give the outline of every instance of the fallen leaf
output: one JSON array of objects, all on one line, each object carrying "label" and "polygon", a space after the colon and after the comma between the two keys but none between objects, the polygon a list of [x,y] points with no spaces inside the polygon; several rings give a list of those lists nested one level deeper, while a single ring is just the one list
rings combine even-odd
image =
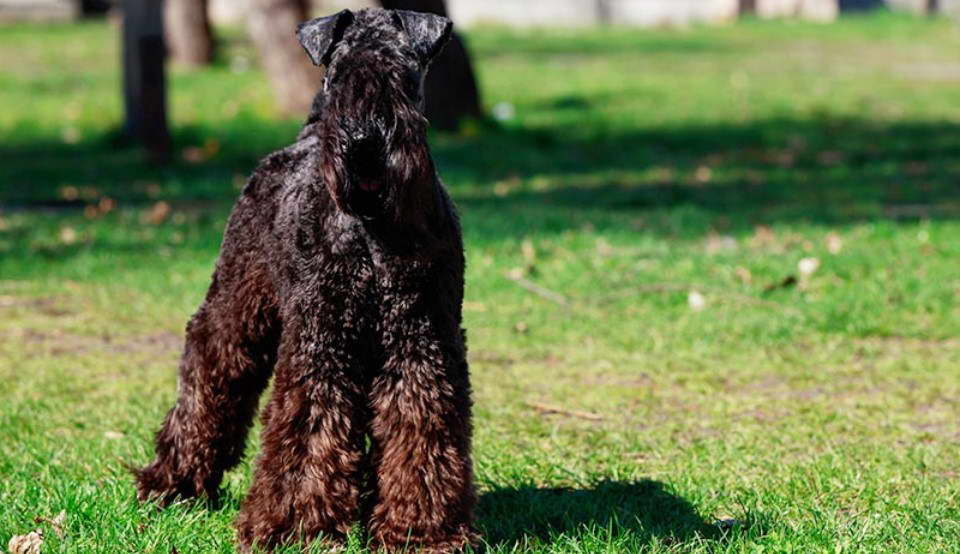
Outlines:
[{"label": "fallen leaf", "polygon": [[103,435],[105,438],[113,440],[121,439],[125,436],[123,433],[116,431],[106,431]]},{"label": "fallen leaf", "polygon": [[841,237],[835,232],[830,232],[826,237],[826,245],[828,252],[834,255],[839,254],[843,247],[843,241]]},{"label": "fallen leaf", "polygon": [[59,538],[63,538],[64,534],[64,528],[66,521],[66,511],[62,510],[57,516],[53,518],[50,522]]},{"label": "fallen leaf", "polygon": [[521,251],[524,259],[527,264],[534,264],[536,260],[536,250],[533,243],[530,239],[523,239],[521,246]]},{"label": "fallen leaf", "polygon": [[76,230],[71,227],[63,227],[60,232],[60,238],[63,243],[67,245],[74,244],[77,240],[77,234]]},{"label": "fallen leaf", "polygon": [[740,266],[735,269],[735,274],[740,281],[744,284],[750,284],[752,281],[752,274],[749,269]]},{"label": "fallen leaf", "polygon": [[70,202],[74,201],[78,199],[80,195],[80,191],[76,187],[71,185],[68,185],[63,187],[59,190],[60,196],[63,200]]},{"label": "fallen leaf", "polygon": [[814,257],[802,258],[798,264],[798,269],[802,277],[808,277],[817,271],[820,266],[820,260]]},{"label": "fallen leaf", "polygon": [[202,148],[198,147],[188,147],[183,149],[182,154],[183,160],[189,163],[194,164],[202,163],[205,159],[204,152]]},{"label": "fallen leaf", "polygon": [[116,202],[112,198],[106,197],[102,197],[98,203],[98,209],[101,214],[106,214],[112,211],[116,206]]},{"label": "fallen leaf", "polygon": [[25,535],[13,536],[8,543],[8,550],[10,554],[40,554],[43,541],[43,533],[41,529],[37,529]]},{"label": "fallen leaf", "polygon": [[712,180],[713,172],[711,168],[706,166],[701,166],[696,169],[694,177],[697,182],[703,184],[709,183]]},{"label": "fallen leaf", "polygon": [[66,511],[62,510],[58,515],[52,518],[39,517],[35,518],[35,523],[49,523],[58,537],[62,539],[65,535],[64,528],[66,520]]},{"label": "fallen leaf", "polygon": [[756,248],[767,246],[775,242],[775,235],[771,228],[761,225],[755,228],[754,234],[750,241],[752,246]]},{"label": "fallen leaf", "polygon": [[706,298],[698,291],[691,291],[688,295],[688,304],[690,308],[694,311],[698,312],[704,310],[707,304]]},{"label": "fallen leaf", "polygon": [[170,214],[171,208],[167,202],[163,201],[159,201],[152,206],[152,208],[143,214],[142,219],[145,223],[156,225],[163,223]]}]

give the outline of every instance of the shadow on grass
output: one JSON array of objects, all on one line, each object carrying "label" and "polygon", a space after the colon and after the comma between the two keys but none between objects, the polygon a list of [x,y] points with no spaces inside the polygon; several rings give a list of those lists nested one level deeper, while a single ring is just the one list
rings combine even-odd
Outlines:
[{"label": "shadow on grass", "polygon": [[662,483],[650,479],[634,482],[604,481],[589,489],[547,488],[527,487],[498,489],[484,494],[480,497],[478,509],[479,524],[488,543],[494,547],[521,544],[533,540],[551,542],[561,535],[578,536],[588,530],[595,530],[609,540],[629,536],[633,541],[648,542],[655,538],[667,544],[678,544],[694,539],[719,539],[726,535],[718,526],[708,525],[698,514],[689,502],[671,493]]},{"label": "shadow on grass", "polygon": [[[865,220],[946,219],[960,217],[960,125],[934,122],[883,123],[822,113],[803,118],[779,118],[741,124],[690,125],[645,129],[606,129],[599,125],[557,123],[546,128],[486,128],[471,136],[436,135],[433,149],[443,176],[463,209],[491,219],[476,230],[491,239],[528,232],[557,232],[587,226],[624,225],[624,218],[639,218],[678,208],[690,208],[699,214],[690,232],[737,230],[786,220],[831,224]],[[72,146],[52,141],[0,146],[0,203],[23,208],[82,206],[102,194],[126,204],[148,203],[159,199],[185,203],[203,201],[227,208],[259,158],[292,140],[298,125],[240,120],[215,133],[201,128],[182,129],[175,138],[181,155],[176,163],[162,167],[146,165],[137,151],[113,147],[109,137],[96,137]],[[677,221],[662,223],[653,218],[639,224],[649,232],[675,234]],[[590,112],[590,98],[563,98],[564,110]],[[502,218],[526,214],[526,226],[503,225]],[[80,189],[80,198],[65,197],[64,190]]]}]

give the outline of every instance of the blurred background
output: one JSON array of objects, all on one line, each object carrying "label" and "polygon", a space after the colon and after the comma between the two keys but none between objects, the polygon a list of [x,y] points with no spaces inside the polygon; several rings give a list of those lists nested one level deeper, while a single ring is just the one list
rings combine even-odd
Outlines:
[{"label": "blurred background", "polygon": [[[480,523],[493,552],[950,551],[960,542],[956,457],[960,416],[960,221],[960,0],[382,0],[382,6],[449,14],[459,33],[432,71],[427,91],[433,155],[462,213],[468,260],[466,315],[476,393],[476,450]],[[322,75],[294,42],[294,26],[308,17],[372,5],[360,0],[80,0],[0,0],[0,475],[0,544],[40,528],[45,549],[187,552],[231,551],[230,522],[249,482],[249,459],[227,478],[225,499],[218,506],[181,506],[159,513],[136,504],[124,464],[140,465],[149,458],[151,436],[177,391],[175,372],[185,323],[206,291],[230,207],[259,158],[293,141]]]}]

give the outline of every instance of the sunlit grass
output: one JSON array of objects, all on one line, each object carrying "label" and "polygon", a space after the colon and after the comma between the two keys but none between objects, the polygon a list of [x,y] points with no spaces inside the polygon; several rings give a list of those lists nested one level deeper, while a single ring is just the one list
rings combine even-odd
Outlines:
[{"label": "sunlit grass", "polygon": [[[950,23],[885,16],[847,20],[835,26],[754,22],[718,29],[533,31],[485,29],[470,33],[487,106],[514,117],[433,137],[434,154],[462,211],[468,258],[466,317],[476,395],[476,471],[481,494],[478,519],[493,552],[953,551],[960,542],[957,459],[960,383],[960,195],[960,81],[955,72],[960,36]],[[292,139],[298,122],[279,119],[248,46],[232,31],[216,66],[206,71],[173,73],[170,102],[178,159],[169,167],[145,166],[139,153],[112,145],[120,115],[115,31],[103,23],[0,27],[0,544],[39,527],[51,552],[226,552],[232,550],[231,522],[249,482],[249,459],[227,477],[222,505],[182,505],[162,512],[136,503],[125,466],[149,459],[151,436],[173,399],[182,328],[205,292],[232,198],[259,157]],[[63,539],[42,521],[67,512]]]}]

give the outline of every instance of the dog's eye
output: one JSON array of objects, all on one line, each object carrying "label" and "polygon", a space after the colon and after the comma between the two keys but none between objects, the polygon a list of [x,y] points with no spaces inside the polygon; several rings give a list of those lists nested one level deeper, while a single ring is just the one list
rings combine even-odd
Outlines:
[{"label": "dog's eye", "polygon": [[408,70],[404,79],[404,91],[411,99],[418,99],[420,92],[421,77],[420,73],[414,70]]}]

